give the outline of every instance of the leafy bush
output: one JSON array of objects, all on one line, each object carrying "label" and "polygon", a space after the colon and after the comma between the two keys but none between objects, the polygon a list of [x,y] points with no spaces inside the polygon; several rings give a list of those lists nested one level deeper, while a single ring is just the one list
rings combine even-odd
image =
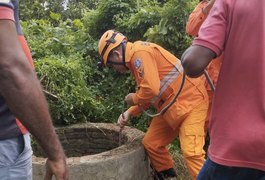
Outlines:
[{"label": "leafy bush", "polygon": [[130,15],[131,16],[121,16],[118,18],[116,18],[117,23],[116,21],[117,29],[118,29],[128,37],[130,41],[142,40],[146,40],[146,38],[144,38],[144,35],[148,29],[154,25],[159,23],[160,17],[160,12],[162,8],[160,4],[159,4],[154,1],[141,1],[141,2],[136,9],[136,6],[135,8]]},{"label": "leafy bush", "polygon": [[101,103],[97,101],[97,97],[95,97],[93,88],[88,86],[85,81],[86,77],[82,66],[81,57],[76,54],[67,58],[55,56],[46,57],[40,60],[35,63],[37,71],[44,89],[50,93],[58,97],[59,98],[49,95],[47,96],[50,106],[51,113],[54,120],[56,124],[71,124],[79,122],[90,121],[98,121],[102,120],[102,117],[104,108]]},{"label": "leafy bush", "polygon": [[174,54],[179,58],[180,58],[185,49],[189,46],[191,42],[191,38],[186,34],[185,29],[187,19],[191,10],[190,11],[191,6],[191,2],[182,0],[169,0],[166,4],[165,2],[163,9],[161,13],[161,17],[160,22],[149,29],[148,30],[145,35],[147,37],[148,41],[155,42],[157,43]]},{"label": "leafy bush", "polygon": [[98,39],[99,39],[104,32],[109,29],[115,29],[120,30],[117,27],[116,23],[117,19],[121,18],[122,17],[126,17],[133,13],[136,6],[136,4],[134,0],[114,0],[116,1],[110,0],[100,0],[96,9],[92,10],[84,15],[84,16],[83,20],[88,32],[93,38]]},{"label": "leafy bush", "polygon": [[[49,4],[48,9],[43,9],[44,5],[41,0],[38,0],[33,3],[35,13],[27,10],[29,9],[23,7],[22,18],[28,20],[22,22],[23,29],[29,43],[36,66],[36,71],[42,81],[44,89],[59,97],[54,99],[51,95],[47,95],[53,118],[56,124],[71,124],[84,121],[111,122],[115,122],[119,115],[124,109],[123,104],[123,100],[127,92],[135,92],[135,83],[129,75],[120,75],[108,69],[101,71],[97,70],[96,64],[98,60],[97,45],[100,36],[108,29],[116,29],[128,36],[130,41],[139,40],[148,40],[159,44],[180,57],[181,52],[189,45],[190,39],[185,33],[185,26],[186,20],[195,3],[181,0],[175,1],[136,0],[90,0],[85,2],[69,0],[68,9],[64,10],[52,6],[59,3],[59,2]],[[144,131],[145,131],[150,118],[144,115],[137,118],[133,118],[130,124]],[[29,1],[21,1],[24,6],[28,6]]]},{"label": "leafy bush", "polygon": [[77,52],[82,54],[87,51],[85,45],[86,39],[89,39],[89,35],[84,32],[84,28],[83,24],[80,20],[76,19],[77,20],[72,20],[62,21],[59,17],[58,22],[58,26],[54,27],[49,21],[45,20],[33,20],[25,22],[24,20],[21,24],[24,28],[24,32],[27,38],[27,40],[30,45],[31,51],[34,59],[36,60],[43,57],[48,56],[55,55],[60,55],[69,56]]}]

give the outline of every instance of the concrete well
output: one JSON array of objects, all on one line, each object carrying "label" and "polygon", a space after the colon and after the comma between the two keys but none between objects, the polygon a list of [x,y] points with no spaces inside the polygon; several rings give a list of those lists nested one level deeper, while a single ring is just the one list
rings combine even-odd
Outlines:
[{"label": "concrete well", "polygon": [[[126,127],[122,130],[121,143],[119,147],[119,128],[116,124],[102,123],[88,123],[84,124],[79,124],[67,127],[56,128],[56,131],[65,150],[67,157],[67,163],[69,166],[70,180],[148,180],[150,177],[149,163],[143,147],[141,143],[144,133],[134,128]],[[36,143],[32,145],[34,153],[33,160],[33,180],[39,180],[43,179],[45,172],[45,156],[40,147]]]}]

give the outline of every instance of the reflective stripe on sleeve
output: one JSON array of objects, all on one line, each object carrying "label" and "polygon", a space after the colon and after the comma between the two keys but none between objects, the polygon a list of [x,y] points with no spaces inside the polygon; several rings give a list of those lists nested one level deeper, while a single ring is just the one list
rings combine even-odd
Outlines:
[{"label": "reflective stripe on sleeve", "polygon": [[179,75],[179,74],[183,72],[183,68],[181,64],[179,63],[177,63],[169,73],[168,71],[168,73],[160,82],[160,91],[158,95],[151,100],[152,103],[154,103],[158,100],[168,87]]}]

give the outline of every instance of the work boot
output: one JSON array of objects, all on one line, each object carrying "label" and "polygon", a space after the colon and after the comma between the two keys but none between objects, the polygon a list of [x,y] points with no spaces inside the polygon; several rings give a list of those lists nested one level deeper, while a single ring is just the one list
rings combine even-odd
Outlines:
[{"label": "work boot", "polygon": [[155,171],[154,176],[154,180],[165,180],[169,179],[174,178],[177,176],[175,170],[172,168],[170,168],[170,169],[159,172]]}]

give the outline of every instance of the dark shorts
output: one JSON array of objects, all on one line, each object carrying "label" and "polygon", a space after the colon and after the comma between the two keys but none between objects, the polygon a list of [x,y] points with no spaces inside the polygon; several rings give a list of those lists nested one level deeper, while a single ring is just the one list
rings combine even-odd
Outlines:
[{"label": "dark shorts", "polygon": [[208,158],[204,164],[199,174],[196,179],[199,180],[265,180],[265,172],[260,170],[250,168],[236,167],[232,167],[220,165],[212,161]]}]

